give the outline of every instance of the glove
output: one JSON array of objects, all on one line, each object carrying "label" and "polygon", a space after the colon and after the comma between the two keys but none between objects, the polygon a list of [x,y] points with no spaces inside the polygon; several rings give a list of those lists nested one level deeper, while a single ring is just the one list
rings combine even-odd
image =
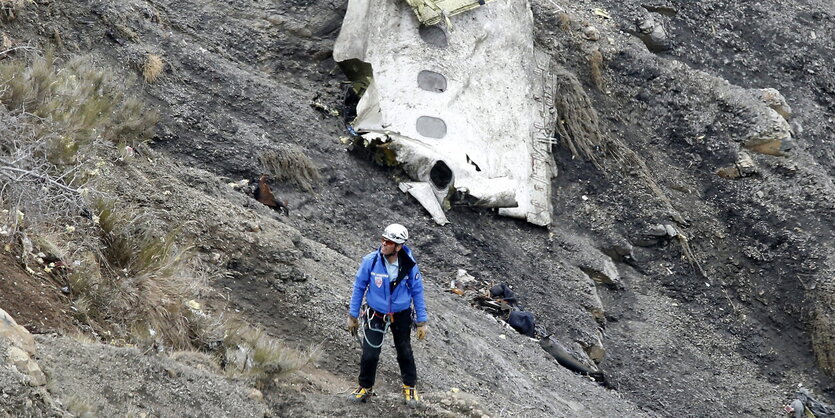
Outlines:
[{"label": "glove", "polygon": [[416,336],[418,340],[424,340],[426,337],[426,322],[418,322],[420,323],[416,323]]},{"label": "glove", "polygon": [[356,336],[358,332],[359,327],[359,323],[358,319],[353,317],[349,315],[348,319],[347,320],[347,329],[352,336]]}]

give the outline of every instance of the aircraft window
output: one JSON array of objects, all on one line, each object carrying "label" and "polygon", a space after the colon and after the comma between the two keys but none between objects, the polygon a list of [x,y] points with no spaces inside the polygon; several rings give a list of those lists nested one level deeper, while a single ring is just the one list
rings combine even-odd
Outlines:
[{"label": "aircraft window", "polygon": [[444,137],[446,135],[447,127],[444,121],[438,118],[427,116],[421,116],[417,119],[416,128],[419,134],[426,137],[439,139]]},{"label": "aircraft window", "polygon": [[436,25],[430,26],[421,26],[419,29],[419,34],[423,41],[431,45],[442,48],[446,48],[448,45],[447,36],[444,30]]},{"label": "aircraft window", "polygon": [[423,70],[418,75],[418,86],[422,89],[428,91],[441,93],[447,90],[447,79],[441,74],[433,71]]}]

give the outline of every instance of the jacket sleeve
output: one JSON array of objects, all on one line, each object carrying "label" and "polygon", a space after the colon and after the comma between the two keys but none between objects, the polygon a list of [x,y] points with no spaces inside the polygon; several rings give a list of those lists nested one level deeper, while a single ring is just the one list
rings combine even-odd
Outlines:
[{"label": "jacket sleeve", "polygon": [[363,259],[356,274],[354,282],[352,295],[349,310],[349,314],[353,317],[358,319],[360,308],[364,294],[368,286],[370,279],[368,268],[368,264],[365,259]]},{"label": "jacket sleeve", "polygon": [[417,265],[414,265],[412,272],[413,276],[410,278],[411,282],[411,294],[416,314],[416,322],[426,322],[428,319],[424,297],[423,277]]}]

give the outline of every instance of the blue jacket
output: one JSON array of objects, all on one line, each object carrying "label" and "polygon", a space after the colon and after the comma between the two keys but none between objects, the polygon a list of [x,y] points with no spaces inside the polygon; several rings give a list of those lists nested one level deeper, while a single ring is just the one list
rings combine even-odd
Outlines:
[{"label": "blue jacket", "polygon": [[[416,315],[416,322],[426,322],[428,318],[424,298],[422,276],[409,248],[404,245],[398,255],[399,271],[397,278],[390,278],[387,271],[383,257],[379,249],[367,255],[363,258],[355,278],[349,312],[352,317],[359,317],[360,305],[365,294],[366,303],[374,310],[381,313],[396,313],[410,308],[413,302]],[[400,279],[395,286],[391,286],[398,278]]]}]

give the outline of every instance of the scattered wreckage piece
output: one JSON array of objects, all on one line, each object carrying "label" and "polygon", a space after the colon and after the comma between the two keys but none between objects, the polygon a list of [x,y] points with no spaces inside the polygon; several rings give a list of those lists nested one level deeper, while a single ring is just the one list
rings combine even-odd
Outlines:
[{"label": "scattered wreckage piece", "polygon": [[[477,280],[463,269],[459,269],[454,279],[450,281],[450,288],[446,291],[470,298],[472,305],[489,313],[495,317],[505,322],[512,328],[521,334],[531,338],[539,338],[540,346],[555,358],[559,364],[572,371],[592,377],[596,381],[605,384],[605,379],[601,371],[580,361],[555,339],[541,328],[537,329],[533,313],[521,309],[518,304],[518,298],[509,286],[504,283],[493,285],[486,282]],[[602,343],[599,342],[587,350],[595,351],[595,358],[587,357],[589,362],[602,360],[603,354]]]},{"label": "scattered wreckage piece", "polygon": [[486,293],[482,293],[472,298],[473,305],[493,315],[503,319],[508,317],[513,310],[512,306],[506,302],[495,300]]},{"label": "scattered wreckage piece", "polygon": [[259,178],[258,185],[254,192],[253,197],[261,203],[280,213],[289,216],[289,210],[285,201],[278,200],[271,190],[267,182],[268,178],[266,174],[262,174]]},{"label": "scattered wreckage piece", "polygon": [[814,398],[811,393],[807,388],[801,386],[795,393],[795,397],[791,404],[784,406],[784,410],[788,413],[793,414],[792,417],[797,418],[811,417],[822,418],[835,418],[835,406],[824,403]]},{"label": "scattered wreckage piece", "polygon": [[586,365],[574,358],[569,351],[550,335],[540,339],[540,346],[547,352],[562,366],[574,372],[587,375],[599,382],[605,382],[605,377],[601,371]]},{"label": "scattered wreckage piece", "polygon": [[[438,208],[448,210],[457,205],[497,208],[500,215],[519,218],[543,227],[551,222],[550,182],[556,170],[550,153],[556,117],[552,111],[554,86],[550,57],[534,48],[532,29],[522,31],[518,28],[534,28],[529,1],[503,1],[472,11],[449,33],[436,26],[423,26],[411,14],[417,11],[404,2],[372,2],[368,0],[350,0],[341,31],[334,47],[334,58],[352,81],[352,90],[361,97],[356,102],[356,117],[348,122],[350,134],[361,137],[364,145],[377,148],[376,153],[385,164],[398,165],[416,182],[400,188],[416,197],[439,224],[446,224],[446,217],[438,216]],[[484,3],[477,1],[436,1],[432,4],[447,6]],[[457,6],[446,11],[465,11]],[[427,1],[413,0],[426,7]],[[430,201],[433,193],[437,202]]]},{"label": "scattered wreckage piece", "polygon": [[494,0],[405,0],[413,10],[419,21],[424,25],[435,25],[441,22],[443,18],[449,26],[448,17],[472,10]]},{"label": "scattered wreckage piece", "polygon": [[408,193],[421,203],[421,204],[430,214],[435,222],[440,225],[444,225],[449,223],[439,202],[432,188],[428,183],[422,182],[402,182],[399,186],[401,191]]}]

